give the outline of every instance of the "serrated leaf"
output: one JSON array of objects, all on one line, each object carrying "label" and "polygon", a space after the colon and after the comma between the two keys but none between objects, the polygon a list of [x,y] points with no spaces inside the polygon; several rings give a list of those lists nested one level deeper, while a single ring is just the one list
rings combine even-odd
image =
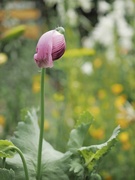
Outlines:
[{"label": "serrated leaf", "polygon": [[16,153],[16,151],[12,148],[15,147],[13,143],[11,141],[5,140],[0,140],[0,157],[8,158],[12,158]]},{"label": "serrated leaf", "polygon": [[13,170],[11,169],[9,170],[5,169],[1,169],[0,167],[0,180],[15,180],[15,174]]},{"label": "serrated leaf", "polygon": [[84,112],[80,117],[76,124],[75,129],[74,129],[71,131],[68,143],[68,146],[69,150],[73,152],[82,147],[85,136],[90,126],[93,121],[93,116],[88,112]]},{"label": "serrated leaf", "polygon": [[82,176],[84,172],[84,168],[81,163],[80,160],[80,158],[76,158],[78,157],[72,159],[74,160],[72,161],[70,166],[71,166],[69,170],[69,171],[74,173],[75,174],[79,177],[80,176],[81,177]]},{"label": "serrated leaf", "polygon": [[[13,138],[11,138],[11,141],[23,152],[28,168],[30,179],[31,180],[36,180],[37,162],[38,143],[39,139],[39,132],[38,119],[35,108],[34,110],[33,108],[32,112],[24,113],[24,120],[23,122],[19,122],[18,126]],[[42,162],[42,176],[43,176],[42,180],[48,180],[49,178],[53,180],[52,176],[53,176],[58,179],[59,179],[61,174],[65,175],[65,168],[67,169],[69,159],[69,155],[67,159],[65,154],[55,150],[47,141],[43,140]],[[8,164],[15,172],[15,175],[17,180],[24,180],[25,178],[23,166],[20,157],[16,154],[12,160],[8,159],[7,158]],[[57,161],[58,165],[55,165]],[[57,178],[56,174],[59,175]],[[44,174],[46,174],[45,178]],[[66,163],[63,162],[67,161],[66,162]]]},{"label": "serrated leaf", "polygon": [[107,154],[114,145],[116,142],[116,138],[120,130],[120,126],[119,126],[114,130],[112,135],[108,141],[100,145],[94,145],[87,147],[83,147],[79,149],[79,151],[83,157],[85,161],[85,166],[89,169],[87,170],[92,171],[96,166],[99,160],[106,154]]}]

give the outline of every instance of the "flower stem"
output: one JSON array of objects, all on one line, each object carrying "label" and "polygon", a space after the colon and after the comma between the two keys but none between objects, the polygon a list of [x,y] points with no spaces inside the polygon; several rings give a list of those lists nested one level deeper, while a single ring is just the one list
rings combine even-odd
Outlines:
[{"label": "flower stem", "polygon": [[20,156],[23,164],[25,175],[25,179],[28,180],[29,180],[28,170],[26,162],[24,157],[23,154],[20,149],[14,146],[13,147],[9,147],[11,148],[18,152],[18,153]]},{"label": "flower stem", "polygon": [[42,68],[41,75],[41,105],[40,109],[41,113],[40,128],[39,144],[38,147],[38,155],[37,170],[37,180],[40,180],[41,176],[41,167],[42,151],[43,138],[44,130],[44,76],[45,70],[46,69]]},{"label": "flower stem", "polygon": [[4,157],[2,162],[3,166],[4,169],[5,167],[6,158]]}]

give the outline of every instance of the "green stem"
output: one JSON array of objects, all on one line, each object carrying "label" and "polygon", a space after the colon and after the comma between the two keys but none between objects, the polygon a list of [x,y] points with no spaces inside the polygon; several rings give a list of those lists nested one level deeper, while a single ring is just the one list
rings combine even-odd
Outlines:
[{"label": "green stem", "polygon": [[28,180],[29,180],[28,170],[26,162],[22,152],[21,151],[21,150],[14,146],[9,148],[11,149],[11,148],[17,151],[20,156],[23,163],[24,170],[25,174],[25,179]]},{"label": "green stem", "polygon": [[40,106],[41,110],[41,114],[40,129],[39,143],[38,148],[38,155],[37,170],[37,180],[40,180],[41,174],[41,167],[42,151],[43,138],[44,130],[44,76],[45,70],[46,69],[42,68],[41,75],[41,108]]},{"label": "green stem", "polygon": [[5,167],[6,158],[4,157],[2,162],[3,166],[4,169]]}]

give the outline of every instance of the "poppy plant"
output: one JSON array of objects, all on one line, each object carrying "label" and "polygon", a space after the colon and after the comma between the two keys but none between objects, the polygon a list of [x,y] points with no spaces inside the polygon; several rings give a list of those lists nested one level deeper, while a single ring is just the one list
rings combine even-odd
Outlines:
[{"label": "poppy plant", "polygon": [[64,29],[63,27],[59,27],[54,30],[51,30],[43,34],[40,38],[37,44],[36,51],[35,55],[34,56],[35,61],[38,66],[38,67],[43,68],[53,67],[53,61],[54,61],[60,58],[64,53],[66,48],[66,44],[65,39],[63,34],[65,30]]}]

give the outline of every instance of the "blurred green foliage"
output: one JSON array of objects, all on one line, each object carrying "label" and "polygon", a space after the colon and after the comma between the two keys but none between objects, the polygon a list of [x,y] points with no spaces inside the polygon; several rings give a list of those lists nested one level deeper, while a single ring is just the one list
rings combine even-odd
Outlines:
[{"label": "blurred green foliage", "polygon": [[[135,144],[134,140],[135,120],[135,85],[134,81],[135,77],[135,59],[134,61],[135,51],[135,46],[129,51],[120,47],[115,40],[115,56],[110,60],[106,55],[106,49],[97,43],[93,48],[87,49],[82,46],[82,39],[90,33],[98,21],[99,12],[97,10],[97,3],[100,1],[93,1],[93,7],[87,13],[81,5],[77,4],[78,1],[54,1],[54,4],[45,0],[37,2],[36,6],[41,12],[41,18],[36,22],[41,28],[40,34],[45,31],[52,29],[60,25],[64,26],[66,31],[67,51],[61,60],[54,62],[54,68],[46,70],[45,83],[45,117],[46,119],[44,127],[45,131],[45,137],[55,148],[64,152],[67,148],[66,146],[69,132],[74,125],[79,116],[84,110],[88,110],[95,117],[95,121],[90,129],[86,139],[85,144],[99,144],[105,141],[116,126],[120,124],[122,131],[119,136],[119,141],[113,151],[105,158],[98,170],[104,179],[113,179],[117,180],[124,179],[130,180],[135,178],[135,169],[134,154]],[[21,120],[20,111],[26,107],[39,107],[40,85],[40,75],[39,70],[34,63],[33,57],[35,50],[37,39],[29,39],[24,36],[20,36],[7,43],[0,42],[0,57],[0,137],[5,138],[12,134],[15,129],[17,122]],[[71,24],[69,17],[66,12],[62,17],[61,13],[65,12],[70,9],[74,9],[77,14],[77,19],[76,23]],[[132,15],[125,18],[127,18],[134,30],[135,27],[132,20]],[[3,7],[9,1],[4,1],[2,7]],[[132,40],[135,45],[135,33]],[[110,5],[116,1],[109,1]]]}]

